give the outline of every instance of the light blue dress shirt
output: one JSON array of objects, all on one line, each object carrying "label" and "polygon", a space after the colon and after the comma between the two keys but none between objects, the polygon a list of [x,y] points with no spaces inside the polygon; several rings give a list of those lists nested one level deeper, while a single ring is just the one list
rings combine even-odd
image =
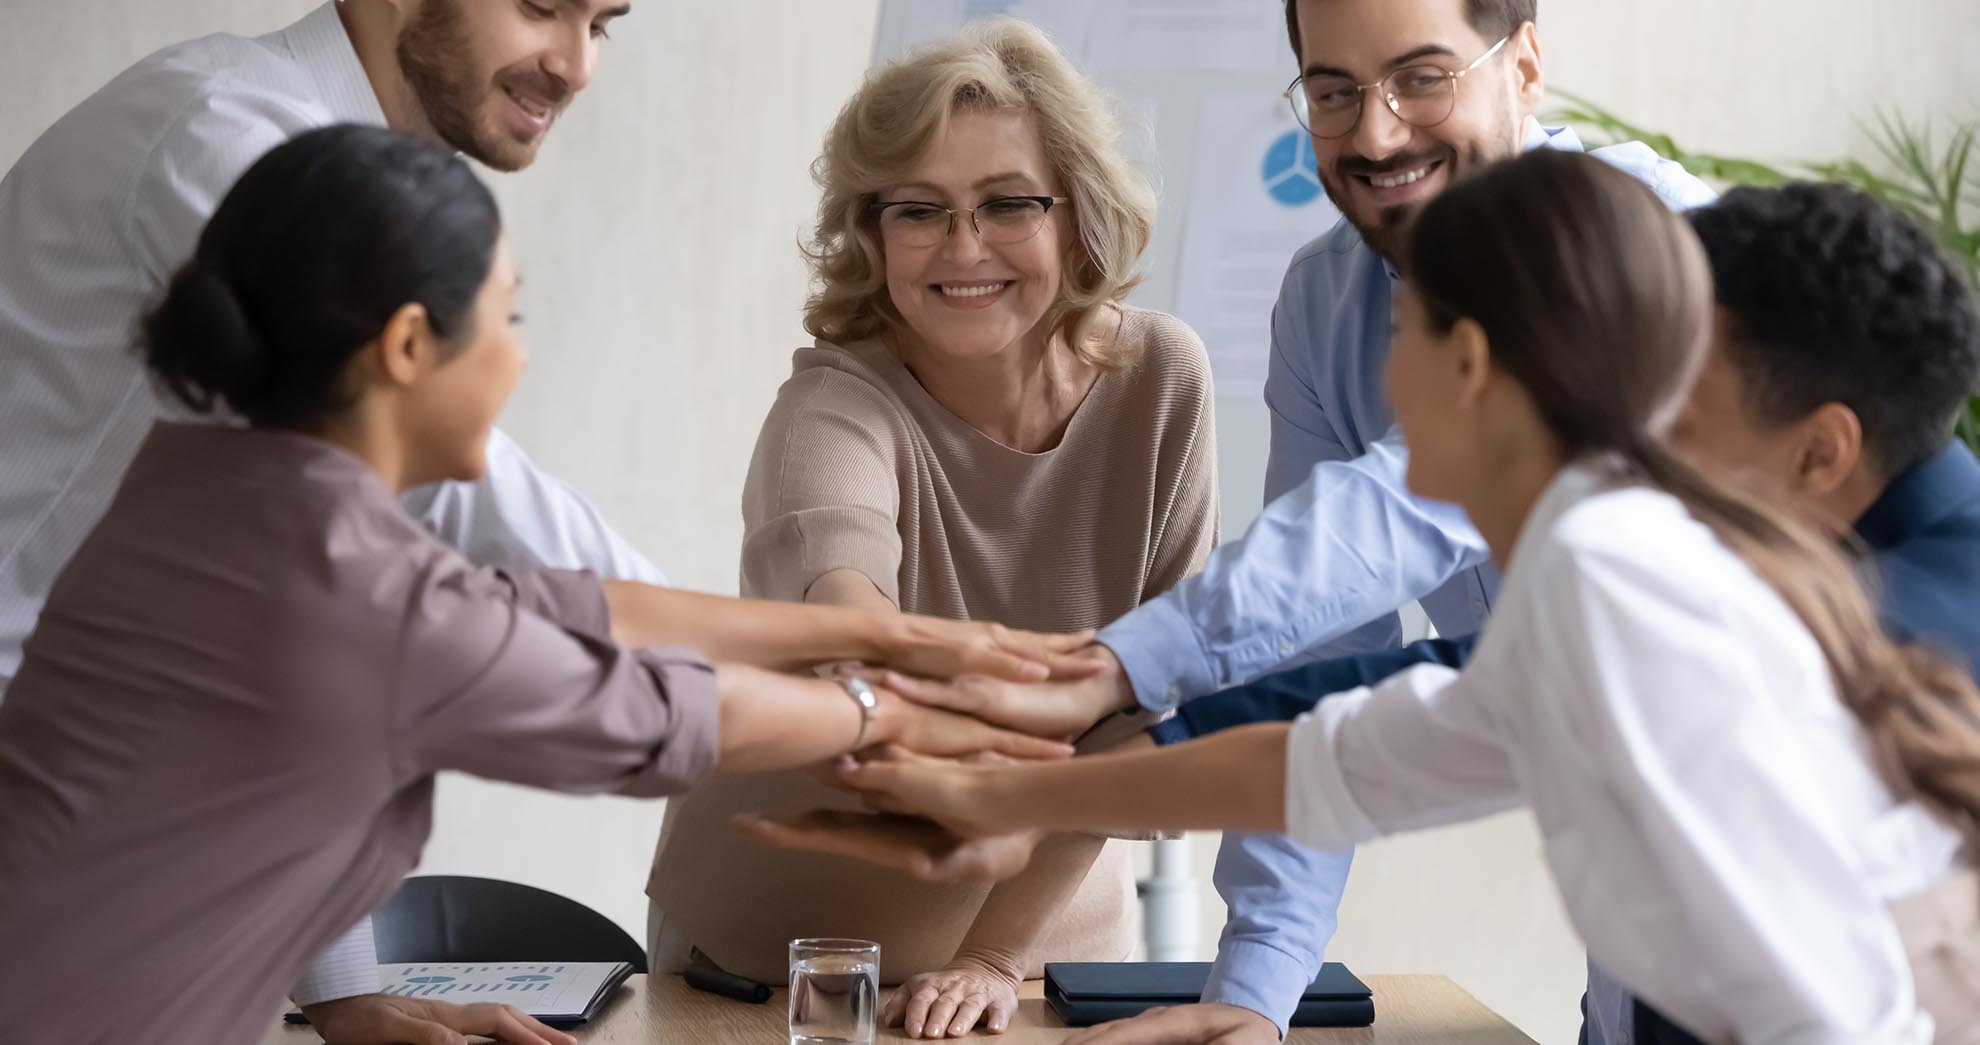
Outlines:
[{"label": "light blue dress shirt", "polygon": [[[1118,655],[1141,704],[1157,712],[1303,660],[1391,648],[1400,643],[1399,607],[1418,599],[1442,635],[1469,635],[1480,629],[1499,582],[1483,540],[1456,507],[1415,498],[1404,486],[1406,455],[1383,385],[1395,274],[1344,220],[1294,255],[1273,314],[1272,352],[1265,396],[1273,420],[1264,510],[1240,540],[1216,549],[1201,572],[1103,630],[1099,638]],[[1332,933],[1352,854],[1306,850],[1283,836],[1227,834],[1212,879],[1231,910],[1203,1001],[1244,1005],[1285,1027],[1303,989],[1317,973]],[[1674,208],[1696,207],[1714,198],[1709,187],[1639,142],[1597,149],[1593,154],[1643,180]],[[1525,146],[1582,150],[1576,134],[1528,120]]]}]

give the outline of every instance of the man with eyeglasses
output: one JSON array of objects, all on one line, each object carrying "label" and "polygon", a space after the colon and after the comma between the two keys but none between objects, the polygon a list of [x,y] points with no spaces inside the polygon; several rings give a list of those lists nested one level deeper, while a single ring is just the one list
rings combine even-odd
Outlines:
[{"label": "man with eyeglasses", "polygon": [[[1293,256],[1275,309],[1266,397],[1272,425],[1264,511],[1242,540],[1215,554],[1201,574],[1102,632],[1141,704],[1160,711],[1290,662],[1393,648],[1401,643],[1400,606],[1417,598],[1441,635],[1473,635],[1489,611],[1499,581],[1481,539],[1458,509],[1413,498],[1404,485],[1405,451],[1382,385],[1400,229],[1414,210],[1471,169],[1529,148],[1583,148],[1571,130],[1543,128],[1534,117],[1545,90],[1534,0],[1288,0],[1287,29],[1302,71],[1286,93],[1296,115],[1312,135],[1323,186],[1345,220]],[[1352,854],[1307,851],[1284,836],[1226,835],[1213,877],[1231,912],[1201,1005],[1174,1009],[1119,1031],[1119,1040],[1276,1041],[1315,974],[1333,930]],[[1673,207],[1700,206],[1713,198],[1708,187],[1638,143],[1595,153],[1646,181]]]},{"label": "man with eyeglasses", "polygon": [[[1163,712],[1277,668],[1324,658],[1392,649],[1401,643],[1400,606],[1418,599],[1440,634],[1468,636],[1480,630],[1499,582],[1482,539],[1455,507],[1418,500],[1404,485],[1406,454],[1382,385],[1399,231],[1414,210],[1472,168],[1533,148],[1583,149],[1572,130],[1543,128],[1534,117],[1545,91],[1534,0],[1287,0],[1287,26],[1302,72],[1286,92],[1295,114],[1312,135],[1324,188],[1345,219],[1294,255],[1273,314],[1271,365],[1264,394],[1273,419],[1265,509],[1240,541],[1221,547],[1198,574],[1104,629],[1094,650],[1107,669],[1091,680],[1026,687],[971,679],[924,695],[1019,729],[1071,734],[1111,712],[1137,705]],[[1081,1043],[1175,1041],[1270,1042],[1282,1035],[1333,934],[1352,854],[1307,851],[1283,836],[1226,835],[1213,878],[1231,911],[1201,1004],[1167,1009],[1074,1038]],[[1710,203],[1710,188],[1639,143],[1593,152],[1646,182],[1674,209]]]}]

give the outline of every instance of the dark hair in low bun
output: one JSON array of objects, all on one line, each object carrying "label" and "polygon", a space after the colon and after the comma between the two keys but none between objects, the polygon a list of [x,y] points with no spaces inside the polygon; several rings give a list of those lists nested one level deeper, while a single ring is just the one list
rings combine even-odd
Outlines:
[{"label": "dark hair in low bun", "polygon": [[234,185],[204,230],[194,255],[175,275],[162,302],[143,320],[143,339],[148,364],[173,393],[197,411],[227,407],[258,427],[299,428],[349,404],[343,376],[350,360],[404,305],[422,304],[437,335],[453,338],[470,332],[474,303],[489,274],[502,225],[493,198],[462,161],[443,149],[398,131],[341,124],[307,133],[267,153]]},{"label": "dark hair in low bun", "polygon": [[259,347],[225,278],[204,265],[188,264],[175,277],[163,303],[146,319],[146,339],[150,349],[149,363],[179,398],[200,412],[214,409],[217,399],[261,384],[262,370]]}]

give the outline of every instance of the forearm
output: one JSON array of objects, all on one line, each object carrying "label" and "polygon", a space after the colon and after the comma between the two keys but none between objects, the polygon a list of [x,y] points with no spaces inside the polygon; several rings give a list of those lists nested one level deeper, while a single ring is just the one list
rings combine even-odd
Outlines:
[{"label": "forearm", "polygon": [[611,580],[602,583],[610,611],[613,640],[625,646],[683,645],[699,650],[712,661],[788,671],[837,660],[878,660],[884,647],[883,637],[893,615],[851,608],[741,599]]},{"label": "forearm", "polygon": [[[823,761],[850,750],[859,738],[862,718],[860,707],[835,683],[780,674],[743,665],[721,665],[715,670],[721,705],[719,773],[740,773],[801,766]],[[888,722],[870,721],[866,740],[883,743]]]},{"label": "forearm", "polygon": [[1000,830],[1039,828],[1058,830],[1236,830],[1277,833],[1285,831],[1286,724],[1271,723],[1230,730],[1208,738],[1158,749],[1096,755],[1059,763],[989,767],[980,770],[974,785],[983,792],[973,804],[984,811],[982,824]]},{"label": "forearm", "polygon": [[1014,981],[1022,980],[1030,965],[1030,955],[1053,922],[1080,887],[1105,844],[1107,839],[1081,833],[1061,833],[1048,836],[1034,851],[1029,865],[1022,873],[993,887],[957,950],[957,957],[982,961]]},{"label": "forearm", "polygon": [[1224,834],[1212,878],[1217,891],[1227,904],[1229,914],[1218,943],[1218,954],[1205,985],[1202,1001],[1242,1006],[1273,1020],[1283,1033],[1305,989],[1317,973],[1336,926],[1337,910],[1349,872],[1352,852],[1325,853],[1301,847],[1285,836],[1231,833]]}]

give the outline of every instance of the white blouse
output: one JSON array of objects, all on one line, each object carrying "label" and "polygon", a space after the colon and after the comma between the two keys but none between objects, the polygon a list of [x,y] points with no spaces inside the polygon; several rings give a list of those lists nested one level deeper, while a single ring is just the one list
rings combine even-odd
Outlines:
[{"label": "white blouse", "polygon": [[1339,849],[1388,834],[1532,806],[1566,907],[1594,962],[1696,1034],[1713,1042],[1930,1042],[1933,1022],[1916,1008],[1910,966],[1886,904],[1943,878],[1960,858],[1960,836],[1916,803],[1899,803],[1873,767],[1867,736],[1837,695],[1823,652],[1783,599],[1669,494],[1626,481],[1606,462],[1567,467],[1536,503],[1520,535],[1495,615],[1465,672],[1429,664],[1322,702],[1293,726],[1288,746],[1287,813],[1290,833],[1305,845]]}]

